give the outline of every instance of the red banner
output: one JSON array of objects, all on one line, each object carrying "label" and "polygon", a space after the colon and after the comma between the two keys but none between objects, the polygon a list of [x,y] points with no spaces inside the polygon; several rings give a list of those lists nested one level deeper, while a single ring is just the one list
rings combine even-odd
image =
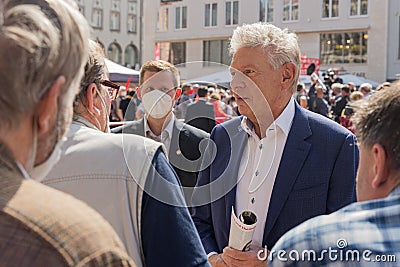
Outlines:
[{"label": "red banner", "polygon": [[[301,58],[301,62],[300,75],[307,75],[307,70],[309,67],[311,71],[313,67],[315,69],[311,72],[315,72],[318,73],[318,72],[320,68],[320,59],[318,58],[309,58],[305,56],[302,56]],[[314,67],[311,65],[314,64]]]}]

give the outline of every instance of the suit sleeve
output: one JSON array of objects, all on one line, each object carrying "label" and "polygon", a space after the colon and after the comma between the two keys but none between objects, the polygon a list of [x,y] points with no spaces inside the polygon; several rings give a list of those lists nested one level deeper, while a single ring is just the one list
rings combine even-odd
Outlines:
[{"label": "suit sleeve", "polygon": [[329,184],[328,198],[327,203],[327,213],[333,212],[351,203],[356,201],[355,184],[355,179],[357,171],[359,158],[359,153],[356,140],[353,134],[348,134],[345,139],[338,154]]},{"label": "suit sleeve", "polygon": [[[206,252],[208,254],[211,252],[217,252],[219,251],[215,237],[211,210],[211,194],[208,187],[204,186],[210,184],[210,166],[207,167],[199,173],[199,174],[196,186],[193,192],[192,201],[193,207],[194,205],[192,216],[195,225],[200,236],[201,241]],[[208,166],[212,158],[213,152],[213,147],[211,144],[213,144],[215,129],[210,136],[210,141],[205,152],[203,160],[203,166]]]},{"label": "suit sleeve", "polygon": [[[156,154],[152,162],[153,168],[150,168],[146,183],[142,203],[141,221],[142,227],[141,231],[143,251],[145,259],[145,265],[149,267],[156,266],[208,266],[207,258],[194,225],[192,221],[188,210],[184,204],[184,199],[181,190],[169,190],[172,188],[165,188],[165,183],[159,181],[163,180],[175,185],[179,185],[176,175],[163,153],[159,150]],[[151,192],[162,192],[167,192],[179,206],[175,206],[164,203],[150,196]]]}]

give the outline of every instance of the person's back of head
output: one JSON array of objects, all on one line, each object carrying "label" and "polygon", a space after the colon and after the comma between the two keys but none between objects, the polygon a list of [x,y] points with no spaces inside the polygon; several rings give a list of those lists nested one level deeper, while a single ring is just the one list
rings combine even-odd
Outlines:
[{"label": "person's back of head", "polygon": [[355,101],[362,99],[364,96],[361,92],[357,91],[355,91],[351,93],[350,96],[350,101],[354,102]]},{"label": "person's back of head", "polygon": [[396,186],[400,184],[400,144],[399,140],[400,136],[400,107],[400,84],[394,84],[389,87],[381,91],[374,94],[368,98],[358,102],[355,108],[355,113],[352,119],[358,140],[361,145],[361,157],[359,174],[357,186],[358,201],[361,201],[386,197]]},{"label": "person's back of head", "polygon": [[126,255],[122,244],[108,223],[93,210],[83,203],[72,197],[33,181],[42,179],[58,160],[61,142],[72,119],[73,102],[78,91],[88,54],[89,26],[73,0],[1,0],[0,5],[0,77],[1,81],[0,112],[0,191],[1,248],[0,259],[1,265],[10,264],[14,266],[67,266],[94,265],[109,266],[113,264],[130,267],[130,260]]},{"label": "person's back of head", "polygon": [[205,87],[201,87],[197,89],[199,90],[198,91],[197,93],[199,97],[206,97],[208,93],[208,89],[204,88]]},{"label": "person's back of head", "polygon": [[372,85],[369,83],[364,83],[362,84],[361,84],[358,91],[362,92],[365,95],[369,94],[370,92],[371,94],[372,89]]},{"label": "person's back of head", "polygon": [[[22,116],[34,113],[40,100],[61,75],[65,77],[65,83],[60,92],[60,110],[71,109],[74,96],[78,92],[80,79],[83,73],[82,67],[87,55],[88,30],[86,20],[80,15],[76,15],[76,11],[70,4],[75,4],[71,0],[61,1],[46,1],[42,0],[22,1],[6,0],[1,2],[0,37],[0,78],[2,82],[2,96],[0,100],[0,132],[18,125]],[[71,120],[69,114],[65,121]]]}]

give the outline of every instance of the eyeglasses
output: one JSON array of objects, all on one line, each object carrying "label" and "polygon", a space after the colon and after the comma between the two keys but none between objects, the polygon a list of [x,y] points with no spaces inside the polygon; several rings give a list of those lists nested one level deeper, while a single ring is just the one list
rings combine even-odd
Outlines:
[{"label": "eyeglasses", "polygon": [[113,100],[117,97],[120,87],[119,85],[112,82],[108,80],[104,80],[100,82],[102,85],[107,87],[109,96],[111,100]]}]

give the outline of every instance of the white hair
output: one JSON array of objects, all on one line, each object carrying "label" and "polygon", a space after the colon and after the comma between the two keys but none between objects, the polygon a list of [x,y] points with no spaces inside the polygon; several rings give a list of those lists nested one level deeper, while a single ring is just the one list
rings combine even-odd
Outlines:
[{"label": "white hair", "polygon": [[300,68],[300,50],[298,45],[297,36],[293,33],[289,33],[287,29],[281,29],[271,24],[262,22],[251,24],[245,24],[236,28],[233,33],[230,44],[229,53],[234,54],[239,49],[243,47],[256,47],[260,46],[265,48],[266,54],[265,52],[266,61],[271,65],[273,69],[276,69],[288,62],[293,63],[296,67],[296,72],[294,81],[292,86],[292,90],[296,90]]},{"label": "white hair", "polygon": [[78,10],[75,3],[70,0],[2,0],[0,4],[0,73],[1,87],[0,102],[0,131],[17,126],[20,119],[23,115],[33,114],[40,100],[55,80],[60,76],[64,76],[66,80],[59,97],[60,108],[72,108],[73,99],[78,91],[88,53],[89,27],[85,19]]}]

